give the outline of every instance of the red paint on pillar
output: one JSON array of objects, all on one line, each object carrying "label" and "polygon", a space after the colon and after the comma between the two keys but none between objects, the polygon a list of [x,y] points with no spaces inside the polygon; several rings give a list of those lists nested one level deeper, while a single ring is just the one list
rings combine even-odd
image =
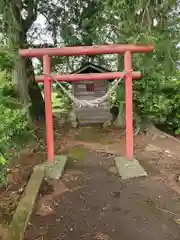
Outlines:
[{"label": "red paint on pillar", "polygon": [[130,51],[126,51],[124,55],[124,68],[127,73],[127,74],[125,77],[125,89],[126,107],[126,112],[125,116],[126,120],[126,155],[127,159],[131,160],[133,157],[133,115],[132,96],[132,72],[131,74],[132,68],[132,56]]},{"label": "red paint on pillar", "polygon": [[[48,161],[53,161],[54,159],[54,153],[53,134],[53,124],[52,107],[51,88],[51,81],[50,77],[46,76],[44,78],[44,92],[45,106],[46,124],[46,137],[47,145]],[[50,75],[51,73],[51,69],[50,58],[48,55],[44,55],[46,56],[43,56],[43,69],[44,73]]]}]

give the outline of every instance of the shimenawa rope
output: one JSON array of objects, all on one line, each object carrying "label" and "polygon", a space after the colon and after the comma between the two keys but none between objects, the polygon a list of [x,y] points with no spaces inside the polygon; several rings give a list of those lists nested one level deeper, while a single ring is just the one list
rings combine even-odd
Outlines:
[{"label": "shimenawa rope", "polygon": [[116,89],[124,77],[124,76],[128,74],[128,72],[124,71],[123,70],[124,75],[112,84],[112,85],[104,96],[90,100],[80,100],[74,97],[74,95],[70,92],[59,82],[51,75],[49,74],[45,74],[44,72],[44,75],[50,77],[61,89],[77,106],[82,107],[98,107],[101,103],[105,102],[108,98]]}]

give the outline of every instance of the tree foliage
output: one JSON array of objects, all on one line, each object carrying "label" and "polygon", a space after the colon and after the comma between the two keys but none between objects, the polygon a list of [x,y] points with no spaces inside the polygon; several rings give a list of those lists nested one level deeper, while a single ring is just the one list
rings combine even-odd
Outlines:
[{"label": "tree foliage", "polygon": [[29,131],[25,111],[22,111],[22,106],[21,108],[17,107],[17,101],[14,95],[13,87],[11,84],[9,76],[4,72],[0,72],[0,183],[5,182],[6,168],[9,164],[8,160],[10,160],[15,152],[19,150],[19,149],[26,141],[29,137]]}]

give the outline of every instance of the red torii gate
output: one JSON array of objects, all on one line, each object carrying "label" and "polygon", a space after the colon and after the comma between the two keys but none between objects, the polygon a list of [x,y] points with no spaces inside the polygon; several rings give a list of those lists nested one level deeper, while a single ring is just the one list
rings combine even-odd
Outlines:
[{"label": "red torii gate", "polygon": [[52,104],[51,95],[51,78],[46,75],[51,75],[51,65],[50,56],[76,56],[87,55],[110,54],[124,54],[124,69],[127,74],[120,72],[96,73],[81,74],[77,74],[55,75],[54,78],[58,81],[69,81],[92,80],[103,80],[114,79],[122,77],[126,78],[125,79],[125,83],[126,115],[125,113],[126,121],[126,158],[130,160],[133,158],[133,118],[132,95],[132,79],[138,79],[141,77],[141,73],[132,70],[132,53],[139,53],[152,52],[155,48],[152,46],[139,45],[117,44],[112,44],[108,45],[81,46],[64,47],[62,48],[50,48],[28,49],[20,49],[19,52],[20,56],[27,57],[43,57],[43,70],[45,75],[40,76],[36,76],[36,80],[44,83],[45,112],[46,118],[46,130],[47,146],[48,160],[53,162],[54,158],[53,128]]}]

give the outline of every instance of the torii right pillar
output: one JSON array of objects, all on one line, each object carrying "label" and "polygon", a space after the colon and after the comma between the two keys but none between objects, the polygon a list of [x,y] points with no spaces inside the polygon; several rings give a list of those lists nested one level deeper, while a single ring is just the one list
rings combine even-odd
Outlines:
[{"label": "torii right pillar", "polygon": [[127,73],[127,75],[125,77],[125,95],[126,111],[125,115],[126,123],[126,156],[128,160],[132,160],[134,156],[133,151],[133,106],[132,101],[133,103],[132,86],[132,55],[130,51],[126,51],[124,55],[124,69]]},{"label": "torii right pillar", "polygon": [[132,75],[132,53],[129,51],[125,51],[124,56],[124,69],[127,74],[125,76],[125,99],[126,109],[125,113],[126,133],[126,156],[124,157],[115,157],[115,163],[120,176],[123,180],[124,180],[136,177],[143,177],[147,176],[147,174],[143,168],[139,163],[134,157],[133,144],[133,101],[132,80],[133,82]]}]

